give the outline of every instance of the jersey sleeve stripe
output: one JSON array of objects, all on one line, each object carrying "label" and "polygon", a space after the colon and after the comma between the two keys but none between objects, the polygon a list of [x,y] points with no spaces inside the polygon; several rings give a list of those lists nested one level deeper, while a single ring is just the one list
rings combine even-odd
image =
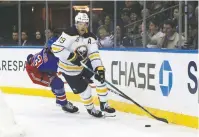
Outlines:
[{"label": "jersey sleeve stripe", "polygon": [[75,65],[71,63],[71,64],[64,62],[61,60],[59,60],[60,62],[66,65],[73,66],[77,66]]},{"label": "jersey sleeve stripe", "polygon": [[90,54],[89,57],[90,60],[99,59],[100,59],[100,57],[99,53],[92,53],[94,54]]},{"label": "jersey sleeve stripe", "polygon": [[49,82],[42,80],[36,77],[35,77],[33,73],[31,73],[32,78],[36,81],[41,82],[45,84],[49,85]]},{"label": "jersey sleeve stripe", "polygon": [[59,65],[58,68],[66,72],[70,72],[77,73],[82,72],[78,70],[77,71],[73,70],[72,71],[68,71],[63,68],[62,69]]},{"label": "jersey sleeve stripe", "polygon": [[91,53],[87,56],[89,56],[95,53],[99,53],[100,52],[96,51]]},{"label": "jersey sleeve stripe", "polygon": [[101,61],[101,59],[99,58],[95,59],[91,59],[93,60],[90,59],[90,60],[91,62],[97,60]]},{"label": "jersey sleeve stripe", "polygon": [[67,70],[77,70],[81,71],[83,68],[83,66],[78,67],[80,66],[69,66],[61,62],[59,62],[59,66],[64,69]]},{"label": "jersey sleeve stripe", "polygon": [[64,48],[64,46],[55,44],[52,44],[52,47],[54,45],[55,46]]},{"label": "jersey sleeve stripe", "polygon": [[58,53],[64,50],[64,47],[51,46],[51,49],[53,53]]}]

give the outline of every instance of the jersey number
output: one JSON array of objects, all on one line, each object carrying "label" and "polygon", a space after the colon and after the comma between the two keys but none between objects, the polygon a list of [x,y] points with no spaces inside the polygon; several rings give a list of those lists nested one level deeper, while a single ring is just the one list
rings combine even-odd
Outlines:
[{"label": "jersey number", "polygon": [[64,43],[64,42],[66,39],[67,38],[60,37],[59,41],[60,43]]},{"label": "jersey number", "polygon": [[39,66],[43,63],[42,56],[40,55],[38,55],[35,61],[35,65],[34,66],[38,68],[39,68]]}]

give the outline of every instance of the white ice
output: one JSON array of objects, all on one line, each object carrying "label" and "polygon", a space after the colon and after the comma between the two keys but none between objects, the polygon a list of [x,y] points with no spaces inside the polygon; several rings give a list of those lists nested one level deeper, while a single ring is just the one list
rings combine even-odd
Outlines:
[{"label": "white ice", "polygon": [[[149,118],[125,113],[117,112],[117,116],[114,118],[110,118],[100,119],[92,117],[88,115],[83,105],[84,104],[74,102],[80,109],[80,114],[74,114],[64,113],[61,108],[55,105],[55,100],[51,98],[38,97],[34,97],[18,95],[6,95],[5,98],[8,104],[12,109],[15,115],[16,120],[21,126],[25,128],[26,132],[26,137],[197,137],[199,132],[195,129],[174,125],[168,125]],[[145,128],[146,123],[152,126]]]}]

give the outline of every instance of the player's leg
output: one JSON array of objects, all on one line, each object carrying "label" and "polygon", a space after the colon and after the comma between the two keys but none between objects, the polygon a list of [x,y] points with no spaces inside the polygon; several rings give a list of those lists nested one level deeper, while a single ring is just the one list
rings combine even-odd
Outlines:
[{"label": "player's leg", "polygon": [[103,116],[101,111],[95,109],[93,102],[93,98],[91,90],[91,87],[89,86],[87,86],[86,90],[83,91],[85,92],[80,93],[80,95],[81,99],[84,104],[85,108],[86,106],[87,112],[91,115],[92,115],[96,117],[102,117]]},{"label": "player's leg", "polygon": [[56,97],[56,103],[60,105],[61,105],[62,109],[65,111],[73,113],[78,111],[79,109],[70,102],[67,100],[65,91],[64,87],[64,83],[60,78],[56,76],[57,77],[54,77],[50,85],[53,92],[55,93]]},{"label": "player's leg", "polygon": [[115,109],[109,106],[108,103],[108,89],[106,85],[106,83],[101,83],[97,81],[95,81],[96,86],[96,90],[100,103],[100,108],[101,110],[106,112],[109,113],[114,113],[115,111]]},{"label": "player's leg", "polygon": [[71,89],[73,90],[74,94],[80,94],[81,99],[89,114],[96,117],[101,117],[103,116],[101,112],[101,111],[95,109],[93,102],[93,99],[90,86],[88,86],[88,83],[83,79],[81,74],[79,75],[73,76],[69,76],[65,74],[62,74],[68,83]]},{"label": "player's leg", "polygon": [[[100,103],[100,109],[103,111],[110,113],[114,113],[115,111],[115,109],[110,107],[108,104],[108,90],[105,82],[103,83],[100,82],[96,80],[94,82],[96,86],[96,90]],[[93,75],[93,73],[92,73],[86,69],[84,69],[83,72],[82,76],[83,75],[87,80],[87,82],[92,81],[90,80]],[[90,61],[89,61],[85,64],[91,69],[93,69]]]}]

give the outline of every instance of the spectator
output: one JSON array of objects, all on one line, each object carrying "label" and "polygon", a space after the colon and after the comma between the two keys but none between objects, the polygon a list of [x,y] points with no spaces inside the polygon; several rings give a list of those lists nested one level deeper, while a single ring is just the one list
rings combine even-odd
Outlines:
[{"label": "spectator", "polygon": [[132,12],[130,15],[130,19],[131,23],[137,21],[138,19],[138,15],[137,14]]},{"label": "spectator", "polygon": [[114,46],[113,40],[113,36],[109,34],[111,33],[107,32],[106,27],[105,26],[101,26],[98,30],[98,34],[99,38],[100,47],[104,47],[109,48]]},{"label": "spectator", "polygon": [[[135,13],[131,13],[130,19],[131,17],[131,22],[134,22],[136,24],[132,25],[131,32],[131,39],[133,43],[134,48],[135,47],[139,47],[142,46],[142,41],[141,34],[139,32],[139,28],[140,22],[138,25],[138,22],[135,22],[139,20],[138,14],[137,16]],[[131,15],[133,14],[133,16]]]},{"label": "spectator", "polygon": [[124,47],[123,44],[122,37],[123,39],[121,27],[120,26],[116,26],[116,43],[114,47],[116,48],[120,48]]},{"label": "spectator", "polygon": [[[162,1],[162,9],[160,10],[167,10],[165,11],[161,14],[161,15],[166,18],[162,18],[165,20],[173,18],[171,16],[173,13],[173,9],[168,9],[171,7],[177,4],[175,4],[175,1],[174,1]],[[179,4],[179,2],[176,3]]]},{"label": "spectator", "polygon": [[42,45],[43,47],[44,43],[44,40],[42,36],[40,31],[36,31],[35,34],[35,39],[33,43],[33,44],[37,46],[41,46]]},{"label": "spectator", "polygon": [[138,14],[136,15],[141,16],[140,14],[141,12],[142,7],[141,6],[138,1],[136,1],[126,0],[125,3],[126,9],[127,9],[132,12]]},{"label": "spectator", "polygon": [[103,25],[104,23],[103,24],[103,19],[99,19],[98,21],[98,25],[99,27]]},{"label": "spectator", "polygon": [[[176,31],[179,32],[179,9],[180,8],[176,7],[173,12],[173,20],[176,25]],[[182,31],[184,32],[184,27],[182,27]],[[184,22],[182,22],[182,26],[184,26]],[[182,18],[183,18],[183,17],[182,16]]]},{"label": "spectator", "polygon": [[181,45],[180,42],[179,35],[176,31],[176,27],[175,23],[171,20],[167,20],[164,22],[163,29],[163,30],[165,34],[161,39],[162,40],[158,41],[158,46],[161,48],[175,49],[176,48],[182,48],[184,45],[185,40],[183,36],[181,36]]},{"label": "spectator", "polygon": [[198,7],[196,7],[195,12],[196,23],[197,25],[195,27],[191,27],[191,25],[189,29],[189,34],[188,41],[186,46],[188,47],[186,48],[193,49],[198,49],[198,11]]},{"label": "spectator", "polygon": [[8,45],[15,46],[19,45],[18,44],[18,32],[14,31],[12,34],[12,39],[11,43],[10,41]]},{"label": "spectator", "polygon": [[98,38],[103,39],[107,36],[109,35],[108,31],[107,31],[105,26],[103,25],[99,27],[98,30],[97,34]]},{"label": "spectator", "polygon": [[163,5],[162,1],[154,1],[152,5],[152,13],[155,13],[161,11],[163,9]]},{"label": "spectator", "polygon": [[121,18],[124,26],[129,24],[130,22],[130,11],[126,9],[123,9],[121,13]]},{"label": "spectator", "polygon": [[[160,30],[158,21],[154,19],[152,19],[151,21],[150,19],[149,26],[149,31],[146,36],[146,44],[148,48],[157,48],[157,44],[161,39],[164,35],[165,34],[160,31]],[[142,41],[144,41],[144,37],[143,36],[144,31],[143,29],[142,36]]]},{"label": "spectator", "polygon": [[120,26],[121,26],[124,28],[122,28],[124,31],[124,36],[127,36],[128,34],[128,28],[125,28],[123,27],[130,24],[131,23],[130,16],[130,11],[127,9],[123,9],[121,13],[121,21],[122,19]]},{"label": "spectator", "polygon": [[195,10],[193,5],[192,4],[188,4],[188,26],[191,26],[193,30],[194,29],[197,27],[198,23],[196,22],[199,21],[195,19],[197,19],[195,16],[194,10]]},{"label": "spectator", "polygon": [[164,6],[162,1],[154,1],[154,3],[150,6],[152,7],[150,11],[152,13],[150,14],[158,13],[159,14],[155,15],[155,18],[159,20],[160,22],[165,20],[169,18],[166,13],[165,15],[165,12],[157,13],[159,12],[163,10],[164,9],[163,5]]},{"label": "spectator", "polygon": [[47,36],[48,40],[52,38],[54,34],[53,32],[54,30],[55,29],[51,28],[47,30],[45,30],[45,35]]},{"label": "spectator", "polygon": [[136,22],[138,18],[138,17],[136,13],[131,13],[130,16],[130,23],[133,23],[135,24],[132,24],[132,25],[128,27],[127,31],[127,35],[133,39],[133,35],[137,33],[138,31],[138,24],[133,22]]},{"label": "spectator", "polygon": [[150,14],[149,8],[148,10],[146,7],[146,10],[142,9],[141,14],[142,19],[144,16],[144,12],[146,15],[146,19]]},{"label": "spectator", "polygon": [[196,32],[193,38],[193,47],[194,49],[198,49],[198,5],[195,10],[196,24],[196,30],[195,28]]},{"label": "spectator", "polygon": [[105,26],[107,31],[110,33],[114,32],[113,31],[113,22],[111,21],[111,17],[107,15],[105,18],[104,22],[104,26]]},{"label": "spectator", "polygon": [[142,40],[141,31],[142,33],[141,29],[142,31],[141,27],[142,29],[142,24],[138,24],[137,27],[138,25],[138,29],[136,30],[136,34],[134,34],[133,43],[134,47],[143,47]]},{"label": "spectator", "polygon": [[130,43],[127,45],[132,46],[137,46],[135,47],[139,46],[138,47],[142,45],[141,39],[140,39],[141,37],[138,31],[139,26],[138,23],[135,22],[138,20],[138,16],[137,14],[132,12],[130,15],[130,23],[134,23],[132,25],[127,28],[127,34],[126,32],[125,42],[127,42],[129,40]]},{"label": "spectator", "polygon": [[174,22],[176,19],[178,22],[179,18],[179,8],[178,7],[174,9],[173,14],[173,18]]},{"label": "spectator", "polygon": [[61,33],[57,30],[50,28],[52,29],[47,30],[46,32],[47,38],[48,36],[47,46],[53,45],[52,44],[53,42],[59,38],[60,34]]},{"label": "spectator", "polygon": [[31,44],[31,43],[28,38],[28,32],[26,31],[22,31],[21,38],[22,36],[22,46],[30,46]]}]

